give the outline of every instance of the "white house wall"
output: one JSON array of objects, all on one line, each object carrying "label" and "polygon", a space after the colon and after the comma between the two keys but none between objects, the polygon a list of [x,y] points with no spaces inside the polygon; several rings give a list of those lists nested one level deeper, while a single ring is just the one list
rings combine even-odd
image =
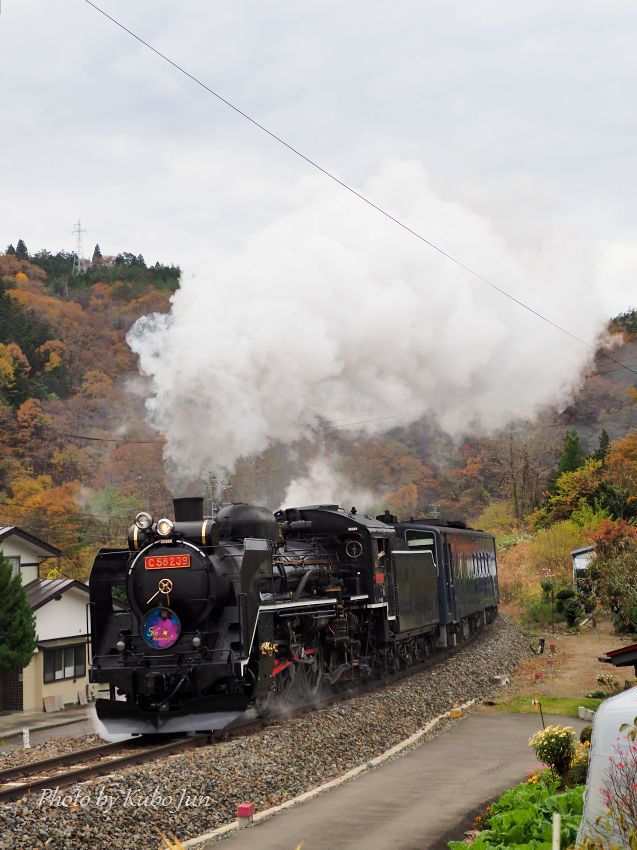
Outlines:
[{"label": "white house wall", "polygon": [[38,578],[38,570],[37,566],[22,566],[25,564],[30,564],[35,565],[42,561],[42,557],[35,553],[31,545],[26,541],[16,536],[10,535],[0,542],[0,551],[7,557],[20,557],[22,582],[25,585]]},{"label": "white house wall", "polygon": [[54,598],[35,612],[36,620],[36,629],[39,641],[54,640],[69,637],[75,637],[87,634],[87,623],[86,604],[88,600],[88,594],[74,588],[65,592],[57,602]]}]

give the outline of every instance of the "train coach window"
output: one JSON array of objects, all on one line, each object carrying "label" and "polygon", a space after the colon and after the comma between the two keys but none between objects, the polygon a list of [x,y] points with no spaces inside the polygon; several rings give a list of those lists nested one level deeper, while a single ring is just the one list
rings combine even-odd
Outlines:
[{"label": "train coach window", "polygon": [[407,530],[405,536],[407,545],[410,550],[430,552],[436,572],[438,573],[438,566],[436,554],[435,538],[432,534],[418,530]]},{"label": "train coach window", "polygon": [[407,531],[406,536],[407,543],[410,548],[427,549],[433,549],[435,545],[435,540],[433,536],[429,535],[423,535],[419,532]]}]

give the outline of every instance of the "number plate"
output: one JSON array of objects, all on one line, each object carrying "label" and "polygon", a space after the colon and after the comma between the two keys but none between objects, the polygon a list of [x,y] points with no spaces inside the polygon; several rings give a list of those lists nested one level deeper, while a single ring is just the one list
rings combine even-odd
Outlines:
[{"label": "number plate", "polygon": [[160,555],[145,557],[144,561],[146,569],[186,568],[191,566],[191,556],[188,554],[182,554],[180,555]]}]

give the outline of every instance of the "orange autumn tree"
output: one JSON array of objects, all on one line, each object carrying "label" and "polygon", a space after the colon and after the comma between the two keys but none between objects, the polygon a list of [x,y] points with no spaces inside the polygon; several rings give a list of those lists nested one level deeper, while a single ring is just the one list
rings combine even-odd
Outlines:
[{"label": "orange autumn tree", "polygon": [[38,348],[38,352],[47,358],[43,367],[45,372],[51,372],[61,367],[67,356],[66,345],[60,340],[49,340]]},{"label": "orange autumn tree", "polygon": [[71,543],[76,538],[78,529],[78,509],[76,500],[81,484],[77,481],[67,482],[57,487],[53,485],[51,476],[43,475],[33,477],[23,474],[12,481],[12,495],[0,502],[0,513],[11,516],[13,522],[42,535],[54,542]]},{"label": "orange autumn tree", "polygon": [[16,420],[24,438],[30,440],[37,436],[41,436],[43,429],[51,425],[51,418],[45,413],[41,402],[35,398],[31,398],[22,403],[16,413]]},{"label": "orange autumn tree", "polygon": [[629,505],[637,502],[637,431],[631,431],[627,436],[612,443],[606,460],[607,478],[611,483],[627,492]]}]

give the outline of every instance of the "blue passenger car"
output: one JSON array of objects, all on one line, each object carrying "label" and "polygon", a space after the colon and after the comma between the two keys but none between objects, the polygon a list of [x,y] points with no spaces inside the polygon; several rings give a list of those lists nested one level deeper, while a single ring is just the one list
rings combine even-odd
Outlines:
[{"label": "blue passenger car", "polygon": [[454,645],[458,638],[463,638],[483,624],[492,622],[497,615],[498,595],[497,566],[495,540],[493,536],[483,531],[466,527],[463,523],[447,523],[441,520],[422,519],[394,523],[397,536],[404,541],[406,550],[413,551],[430,552],[436,567],[439,618],[442,644],[449,642]]}]

